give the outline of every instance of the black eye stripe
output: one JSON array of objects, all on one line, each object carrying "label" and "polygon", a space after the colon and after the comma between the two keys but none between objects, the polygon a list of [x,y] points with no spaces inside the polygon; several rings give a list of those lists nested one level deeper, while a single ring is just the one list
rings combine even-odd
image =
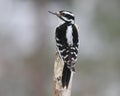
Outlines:
[{"label": "black eye stripe", "polygon": [[67,17],[69,19],[74,19],[74,17],[70,15],[66,14],[65,17]]},{"label": "black eye stripe", "polygon": [[69,19],[74,19],[74,16],[68,14],[62,13],[63,16]]}]

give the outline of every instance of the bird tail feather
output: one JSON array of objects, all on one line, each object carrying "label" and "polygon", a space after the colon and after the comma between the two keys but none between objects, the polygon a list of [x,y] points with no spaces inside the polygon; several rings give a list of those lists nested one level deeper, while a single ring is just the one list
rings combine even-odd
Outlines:
[{"label": "bird tail feather", "polygon": [[63,88],[66,86],[67,89],[68,87],[71,75],[71,70],[68,68],[66,63],[65,62],[62,74],[62,84]]}]

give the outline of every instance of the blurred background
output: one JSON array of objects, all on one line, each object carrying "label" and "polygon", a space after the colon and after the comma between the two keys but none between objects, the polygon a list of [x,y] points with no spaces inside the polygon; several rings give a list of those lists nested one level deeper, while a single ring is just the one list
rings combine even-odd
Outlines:
[{"label": "blurred background", "polygon": [[80,49],[79,54],[78,61],[76,65],[76,74],[74,75],[72,91],[72,96],[120,96],[120,35],[120,0],[0,0],[0,96],[53,96],[53,71],[55,56],[55,30],[56,26],[60,23],[58,18],[48,13],[49,10],[54,12],[60,10],[67,10],[71,11],[75,14],[76,18],[76,22],[80,29]]}]

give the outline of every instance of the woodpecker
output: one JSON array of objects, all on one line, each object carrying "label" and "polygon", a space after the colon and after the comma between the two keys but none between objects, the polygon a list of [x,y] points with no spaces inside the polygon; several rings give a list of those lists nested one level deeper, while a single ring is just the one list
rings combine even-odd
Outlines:
[{"label": "woodpecker", "polygon": [[78,30],[75,24],[75,18],[73,13],[69,11],[63,10],[61,11],[55,12],[47,11],[50,13],[57,16],[58,17],[63,21],[64,21],[61,25],[56,28],[56,30],[55,37],[57,50],[64,63],[64,65],[62,75],[62,85],[63,89],[64,87],[68,88],[69,83],[71,75],[72,70],[74,73],[75,69],[75,64],[77,60],[78,50],[79,45],[79,41]]}]

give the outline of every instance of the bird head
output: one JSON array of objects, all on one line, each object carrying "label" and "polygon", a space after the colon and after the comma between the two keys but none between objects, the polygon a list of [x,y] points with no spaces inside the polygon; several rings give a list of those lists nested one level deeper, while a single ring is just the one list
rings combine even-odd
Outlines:
[{"label": "bird head", "polygon": [[50,13],[57,16],[58,17],[62,20],[68,23],[72,23],[73,24],[75,20],[74,14],[72,12],[63,10],[61,11],[55,12],[47,11]]}]

